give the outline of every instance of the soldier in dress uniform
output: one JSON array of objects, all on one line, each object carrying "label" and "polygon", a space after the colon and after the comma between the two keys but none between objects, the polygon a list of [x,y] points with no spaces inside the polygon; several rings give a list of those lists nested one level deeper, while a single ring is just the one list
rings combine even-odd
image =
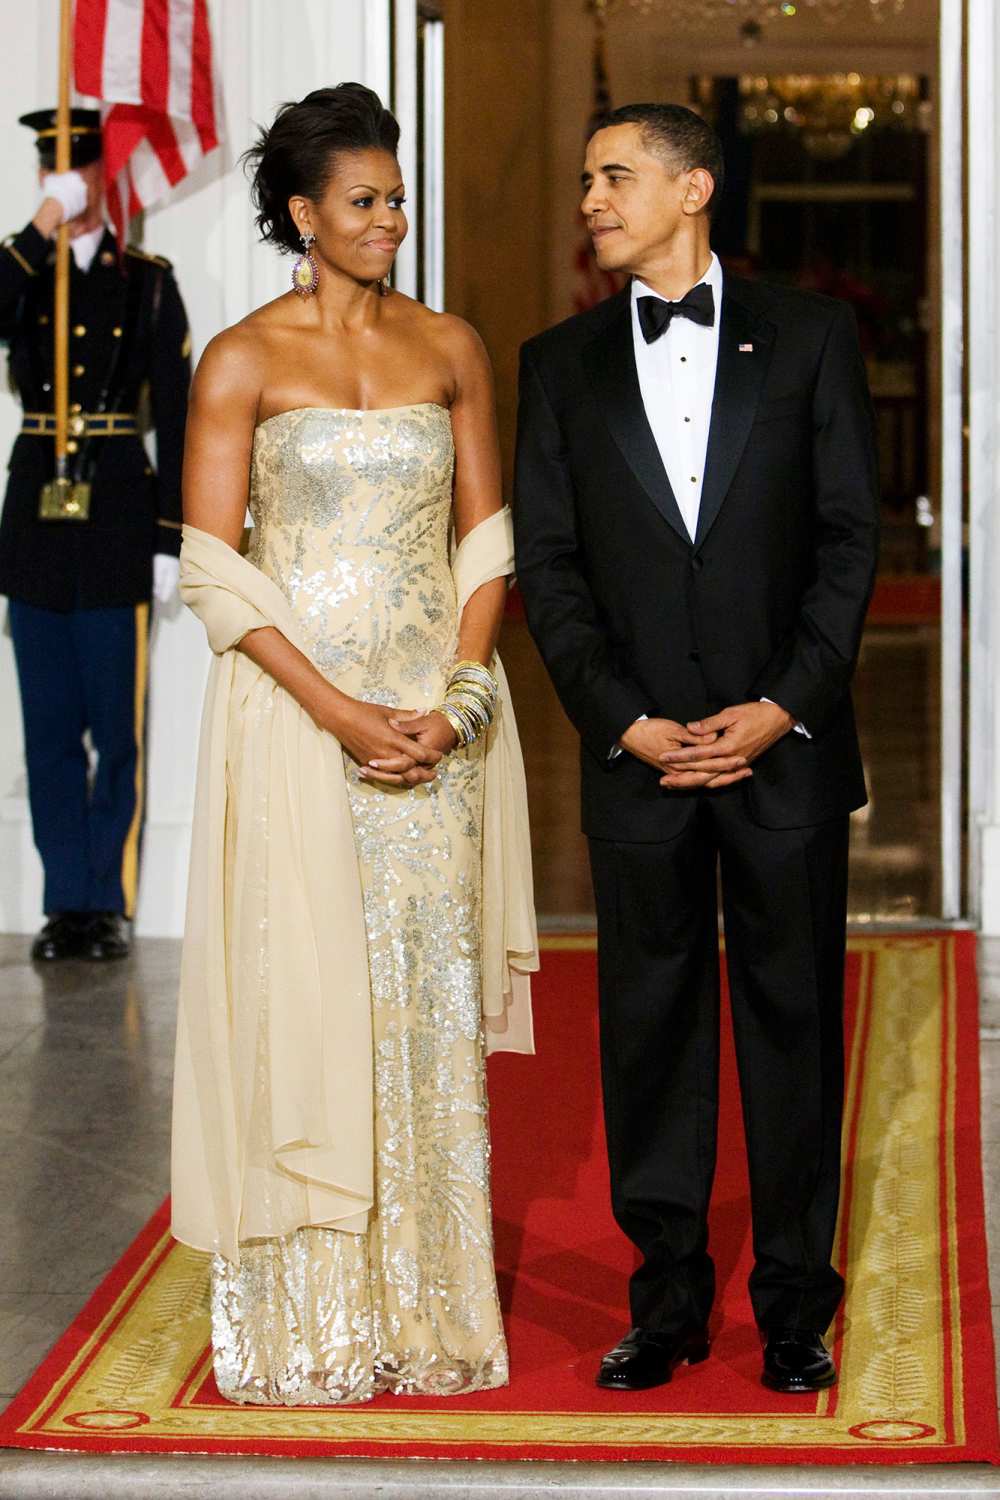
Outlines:
[{"label": "soldier in dress uniform", "polygon": [[[72,171],[54,174],[55,110],[36,111],[20,120],[36,132],[42,200],[33,220],[0,247],[0,338],[8,344],[10,372],[24,408],[23,425],[14,445],[0,527],[0,594],[7,594],[22,704],[33,831],[45,871],[45,924],[31,948],[33,959],[116,958],[127,954],[136,893],[144,795],[144,727],[150,599],[168,600],[176,590],[181,533],[181,459],[190,374],[190,342],[186,314],[169,262],[128,246],[122,253],[104,218],[100,118],[96,111],[72,110]],[[71,235],[69,367],[69,496],[54,489],[54,237],[61,222],[69,222]],[[155,428],[158,474],[152,468],[139,429],[147,391],[151,425]]]}]

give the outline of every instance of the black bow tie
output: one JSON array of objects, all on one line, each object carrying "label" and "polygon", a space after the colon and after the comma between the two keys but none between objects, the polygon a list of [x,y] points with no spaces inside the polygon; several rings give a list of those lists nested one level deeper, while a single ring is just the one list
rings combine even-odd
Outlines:
[{"label": "black bow tie", "polygon": [[655,296],[639,296],[638,301],[638,313],[640,326],[646,343],[651,343],[660,337],[669,326],[674,316],[683,316],[700,325],[711,327],[715,320],[714,296],[711,286],[703,282],[695,286],[680,301],[665,301]]}]

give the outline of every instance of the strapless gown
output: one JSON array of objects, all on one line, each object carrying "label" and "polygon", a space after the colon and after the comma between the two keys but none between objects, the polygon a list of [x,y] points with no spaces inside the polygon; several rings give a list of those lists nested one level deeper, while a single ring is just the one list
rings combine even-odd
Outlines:
[{"label": "strapless gown", "polygon": [[[281,1236],[260,1235],[240,1244],[240,1267],[216,1255],[212,1264],[212,1330],[216,1378],[222,1395],[237,1402],[316,1405],[367,1400],[380,1391],[445,1395],[504,1385],[509,1369],[494,1272],[480,985],[480,924],[483,754],[481,743],[443,759],[436,782],[415,788],[387,788],[365,783],[345,755],[351,811],[363,891],[374,1025],[375,1205],[367,1234],[309,1227]],[[297,409],[271,418],[256,428],[249,502],[254,524],[249,560],[276,582],[294,609],[315,664],[338,687],[361,700],[424,709],[440,701],[457,646],[456,596],[448,557],[454,456],[449,412],[435,404],[376,411]],[[269,1156],[267,1069],[260,1065],[254,1085],[248,1165]],[[269,1002],[262,976],[261,1038]]]}]

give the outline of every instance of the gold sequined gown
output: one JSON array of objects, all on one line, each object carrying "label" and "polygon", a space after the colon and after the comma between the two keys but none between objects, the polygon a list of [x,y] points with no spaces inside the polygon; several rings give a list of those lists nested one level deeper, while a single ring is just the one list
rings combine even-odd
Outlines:
[{"label": "gold sequined gown", "polygon": [[[483,760],[481,743],[443,759],[436,783],[410,789],[366,785],[346,756],[350,804],[363,889],[374,1026],[375,1206],[367,1235],[314,1227],[241,1243],[241,1266],[213,1257],[212,1328],[216,1379],[222,1394],[233,1401],[291,1405],[366,1401],[380,1391],[445,1395],[505,1385],[509,1368],[494,1273],[480,991],[480,910]],[[250,506],[255,525],[248,559],[276,582],[292,605],[319,670],[351,696],[404,708],[439,702],[457,646],[456,600],[448,556],[454,454],[449,413],[439,405],[423,404],[381,411],[306,408],[279,414],[257,427],[253,451]],[[249,1163],[269,1150],[267,1072],[261,1064],[255,1078]]]}]

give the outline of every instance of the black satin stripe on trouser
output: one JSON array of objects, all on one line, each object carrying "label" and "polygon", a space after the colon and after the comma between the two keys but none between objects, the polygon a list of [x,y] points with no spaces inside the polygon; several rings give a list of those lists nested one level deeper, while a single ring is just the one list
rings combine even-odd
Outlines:
[{"label": "black satin stripe on trouser", "polygon": [[[751,822],[740,788],[700,796],[687,827],[668,844],[590,842],[598,921],[602,1068],[613,1205],[616,1220],[643,1256],[630,1284],[631,1317],[635,1325],[664,1331],[707,1318],[714,1298],[715,1271],[708,1247],[707,1216],[715,1165],[718,1098],[719,992],[715,869],[721,865],[730,990],[750,1172],[755,1264],[749,1281],[754,1314],[762,1326],[788,1323],[825,1330],[843,1296],[843,1280],[830,1264],[838,1209],[843,1078],[842,1022],[848,828],[847,818],[801,830],[767,830]],[[725,1254],[743,1237],[745,1207],[727,1205]]]}]

